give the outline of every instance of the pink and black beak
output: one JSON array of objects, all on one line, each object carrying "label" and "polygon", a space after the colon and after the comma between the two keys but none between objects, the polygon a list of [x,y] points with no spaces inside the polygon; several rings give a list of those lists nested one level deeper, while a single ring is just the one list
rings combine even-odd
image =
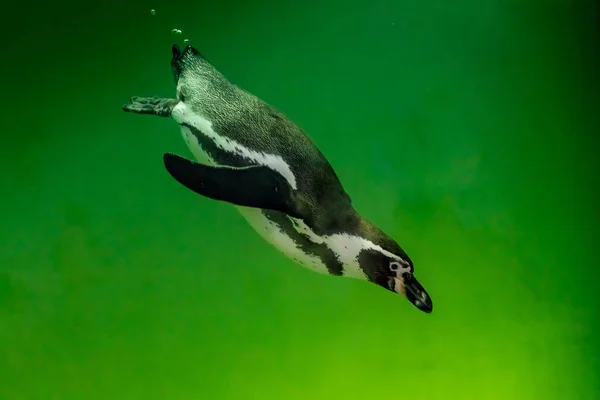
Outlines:
[{"label": "pink and black beak", "polygon": [[433,309],[433,306],[431,298],[423,287],[414,276],[414,274],[406,273],[399,277],[393,277],[393,287],[394,291],[405,296],[410,302],[420,310],[426,313],[431,313]]}]

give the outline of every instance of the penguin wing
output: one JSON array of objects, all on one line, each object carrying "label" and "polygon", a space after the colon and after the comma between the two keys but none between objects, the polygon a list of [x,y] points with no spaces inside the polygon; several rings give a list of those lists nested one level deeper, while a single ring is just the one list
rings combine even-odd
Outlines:
[{"label": "penguin wing", "polygon": [[239,206],[272,210],[281,212],[296,218],[302,218],[294,200],[294,192],[284,177],[269,167],[262,165],[257,165],[239,168],[224,166],[215,167],[198,163],[173,154],[168,153],[163,156],[164,164],[170,175],[182,185],[195,192],[210,199],[224,201]]}]

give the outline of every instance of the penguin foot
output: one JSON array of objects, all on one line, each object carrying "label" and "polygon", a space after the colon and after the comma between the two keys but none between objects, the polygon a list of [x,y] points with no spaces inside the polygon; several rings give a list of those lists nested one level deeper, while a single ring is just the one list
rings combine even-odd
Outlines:
[{"label": "penguin foot", "polygon": [[172,99],[156,97],[141,97],[135,96],[130,99],[130,104],[124,105],[122,106],[122,110],[126,112],[131,112],[139,114],[146,114],[155,115],[161,117],[171,117],[172,110],[180,101],[176,99]]}]

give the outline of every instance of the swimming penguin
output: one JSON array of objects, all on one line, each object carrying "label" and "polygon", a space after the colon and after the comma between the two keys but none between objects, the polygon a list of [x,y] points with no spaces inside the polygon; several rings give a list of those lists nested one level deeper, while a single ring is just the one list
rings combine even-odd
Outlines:
[{"label": "swimming penguin", "polygon": [[260,235],[287,256],[303,266],[318,272],[370,281],[388,290],[404,296],[419,309],[427,313],[433,311],[431,298],[415,277],[412,261],[397,243],[357,212],[330,164],[302,130],[278,111],[255,96],[235,86],[196,49],[188,44],[183,50],[173,45],[171,65],[177,90],[177,98],[133,97],[127,105],[122,106],[124,111],[173,118],[180,126],[182,135],[196,162],[167,152],[163,158],[166,169],[173,178],[188,189],[208,198],[232,203]]}]

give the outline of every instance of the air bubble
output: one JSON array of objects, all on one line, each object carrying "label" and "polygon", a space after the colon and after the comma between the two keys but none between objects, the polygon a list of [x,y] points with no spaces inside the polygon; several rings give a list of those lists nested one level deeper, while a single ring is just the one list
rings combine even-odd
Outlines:
[{"label": "air bubble", "polygon": [[156,15],[156,10],[155,9],[151,9],[150,12],[150,13],[152,16]]}]

